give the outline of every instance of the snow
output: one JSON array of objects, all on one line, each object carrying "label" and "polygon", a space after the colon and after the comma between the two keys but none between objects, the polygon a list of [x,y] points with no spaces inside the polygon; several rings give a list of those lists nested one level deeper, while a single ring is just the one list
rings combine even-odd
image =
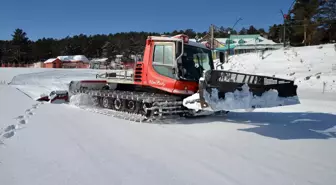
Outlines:
[{"label": "snow", "polygon": [[[57,90],[68,90],[68,85],[71,80],[77,80],[94,79],[96,78],[97,70],[87,69],[49,69],[46,68],[42,69],[28,69],[32,72],[20,74],[12,77],[12,79],[9,83],[14,87],[18,88],[22,91],[24,91],[27,95],[33,99],[38,99],[43,94],[48,94],[52,91]],[[18,72],[25,69],[18,69]],[[4,71],[8,71],[10,69],[4,69]],[[16,68],[12,70],[16,73]],[[103,73],[105,71],[98,71]],[[6,81],[10,81],[7,78]],[[2,68],[0,72],[1,73]]]},{"label": "snow", "polygon": [[[215,115],[203,118],[167,120],[161,124],[136,123],[105,114],[100,114],[77,107],[79,105],[91,105],[91,99],[82,94],[71,98],[71,104],[52,104],[35,102],[30,96],[41,94],[50,90],[62,90],[70,80],[89,78],[98,71],[79,69],[6,69],[0,68],[0,81],[6,81],[0,85],[0,144],[0,184],[21,185],[48,184],[52,185],[65,184],[99,184],[103,185],[120,184],[207,184],[274,185],[295,184],[306,185],[313,184],[334,185],[336,180],[336,114],[335,91],[328,90],[323,94],[320,88],[320,80],[311,81],[311,85],[304,85],[299,95],[301,104],[289,106],[257,109],[253,112],[234,111],[225,116]],[[311,73],[293,60],[281,60],[281,51],[273,51],[274,56],[269,65],[259,65],[262,61],[252,59],[254,54],[250,54],[250,59],[244,62],[233,59],[232,69],[253,71],[286,76],[287,72],[282,66],[294,66],[295,77],[301,78],[308,74],[318,71],[322,72],[321,78],[329,75],[333,78],[329,68],[333,54],[326,44],[322,50],[324,64],[312,60],[308,63],[314,64]],[[315,51],[315,47],[295,48],[306,61],[311,58],[302,55]],[[262,69],[245,69],[254,66]]]},{"label": "snow", "polygon": [[333,44],[326,44],[326,45],[302,47],[293,48],[293,47],[271,51],[267,51],[263,54],[263,58],[261,57],[261,53],[252,53],[242,54],[230,57],[230,62],[224,64],[224,69],[227,70],[272,76],[294,80],[301,90],[309,89],[315,92],[323,92],[323,88],[325,93],[332,93],[336,92],[336,71],[332,71],[332,66],[336,64],[336,52]]},{"label": "snow", "polygon": [[61,60],[62,61],[83,61],[85,63],[89,63],[89,61],[87,57],[83,55],[74,55],[72,56],[58,56],[57,58]]},{"label": "snow", "polygon": [[183,100],[183,105],[191,109],[197,110],[218,111],[224,110],[225,111],[244,109],[248,110],[254,108],[264,108],[273,107],[281,105],[283,106],[299,104],[300,102],[298,96],[284,98],[278,96],[278,92],[275,90],[270,90],[264,93],[260,97],[256,96],[253,96],[252,92],[250,92],[249,87],[246,83],[242,87],[242,91],[235,90],[237,91],[225,93],[225,99],[220,99],[218,96],[218,89],[212,89],[212,93],[210,94],[204,89],[204,98],[207,103],[210,107],[203,109],[199,101],[200,97],[199,93],[196,93],[188,97]]},{"label": "snow", "polygon": [[92,99],[89,95],[85,94],[77,94],[72,96],[71,95],[69,102],[70,105],[79,106],[93,106],[94,104],[94,103]]}]

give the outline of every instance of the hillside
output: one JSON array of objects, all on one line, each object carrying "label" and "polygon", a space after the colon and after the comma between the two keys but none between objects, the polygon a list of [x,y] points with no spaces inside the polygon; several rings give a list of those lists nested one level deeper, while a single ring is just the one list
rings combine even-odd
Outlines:
[{"label": "hillside", "polygon": [[332,66],[336,64],[336,51],[333,44],[303,47],[290,47],[283,49],[272,51],[266,51],[263,55],[260,53],[250,53],[237,55],[230,57],[229,62],[224,64],[225,70],[230,70],[235,71],[268,75],[295,80],[295,82],[299,87],[299,89],[310,89],[319,92],[323,92],[323,85],[325,82],[325,92],[330,92],[328,93],[336,92],[336,68],[332,72]]}]

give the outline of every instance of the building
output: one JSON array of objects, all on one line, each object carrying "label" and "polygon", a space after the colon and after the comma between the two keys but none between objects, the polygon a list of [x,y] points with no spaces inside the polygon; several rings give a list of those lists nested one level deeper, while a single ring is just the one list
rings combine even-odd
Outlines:
[{"label": "building", "polygon": [[106,69],[108,65],[109,67],[110,65],[108,61],[108,58],[93,58],[92,60],[91,58],[89,65],[90,63],[90,67],[88,68],[95,69]]},{"label": "building", "polygon": [[[232,35],[228,38],[214,38],[214,52],[213,56],[214,58],[218,58],[219,56],[219,52],[223,52],[227,54],[226,55],[230,54],[231,55],[245,53],[261,51],[270,50],[274,50],[279,49],[283,47],[283,44],[279,43],[275,43],[275,42],[264,37],[258,34],[251,34],[249,35]],[[209,35],[206,35],[202,40],[203,44],[209,43],[210,39]],[[195,39],[190,39],[191,41],[195,41]]]},{"label": "building", "polygon": [[89,60],[83,55],[76,55],[72,56],[59,56],[56,58],[51,58],[44,62],[44,67],[47,68],[89,68]]},{"label": "building", "polygon": [[62,62],[62,68],[89,68],[89,63],[90,63],[88,59],[83,55],[74,55],[72,56],[58,56],[57,58],[61,60]]},{"label": "building", "polygon": [[230,55],[235,54],[247,53],[251,52],[267,50],[274,50],[282,48],[284,46],[280,43],[276,43],[273,41],[261,36],[261,35],[256,34],[254,35],[232,35],[228,38],[216,38],[216,40],[223,44],[222,45],[222,46],[216,48],[215,51],[228,52]]},{"label": "building", "polygon": [[44,66],[44,62],[35,62],[34,64],[33,62],[33,67],[36,68],[43,68]]},{"label": "building", "polygon": [[62,66],[62,61],[60,59],[56,58],[51,58],[44,62],[44,68],[61,68]]}]

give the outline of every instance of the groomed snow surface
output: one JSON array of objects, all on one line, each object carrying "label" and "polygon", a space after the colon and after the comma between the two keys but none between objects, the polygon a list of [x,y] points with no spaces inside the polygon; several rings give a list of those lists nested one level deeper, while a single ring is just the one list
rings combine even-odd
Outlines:
[{"label": "groomed snow surface", "polygon": [[[318,79],[310,81],[299,88],[299,96],[301,104],[267,109],[257,109],[253,112],[237,111],[231,112],[226,116],[217,115],[194,119],[180,119],[170,120],[169,124],[155,124],[131,122],[106,114],[98,114],[94,111],[84,110],[77,106],[93,104],[89,98],[83,95],[71,98],[71,105],[40,103],[32,100],[41,94],[48,93],[52,90],[63,90],[72,79],[85,79],[94,77],[97,71],[78,69],[0,69],[0,141],[0,185],[30,185],[45,184],[52,185],[67,184],[71,185],[152,184],[176,184],[261,185],[306,185],[310,184],[327,185],[334,185],[336,181],[336,111],[335,91],[329,89],[323,95]],[[235,62],[238,67],[231,67],[244,72],[244,66],[253,66],[260,67],[259,72],[276,73],[276,76],[287,75],[282,66],[296,66],[295,59],[287,61],[279,51],[272,51],[267,58],[269,65],[260,65],[260,60],[252,60],[254,54],[250,54],[246,61]],[[321,60],[315,60],[309,55],[317,49],[313,47],[290,49],[286,51],[294,50],[312,66],[312,73],[321,72],[320,80],[336,79],[331,72],[326,73],[336,57],[334,51],[328,49],[328,44],[317,51],[325,53],[322,66]],[[309,73],[299,66],[294,69],[298,80]]]}]

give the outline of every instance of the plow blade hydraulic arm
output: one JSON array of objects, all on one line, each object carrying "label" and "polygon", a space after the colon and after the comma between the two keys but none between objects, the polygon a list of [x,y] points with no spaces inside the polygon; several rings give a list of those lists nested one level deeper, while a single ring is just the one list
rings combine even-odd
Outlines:
[{"label": "plow blade hydraulic arm", "polygon": [[199,102],[202,109],[208,109],[216,111],[223,110],[265,108],[289,105],[300,104],[299,100],[297,96],[297,85],[294,85],[294,81],[272,77],[234,72],[219,70],[210,70],[205,72],[199,83],[199,96],[200,100]]}]

